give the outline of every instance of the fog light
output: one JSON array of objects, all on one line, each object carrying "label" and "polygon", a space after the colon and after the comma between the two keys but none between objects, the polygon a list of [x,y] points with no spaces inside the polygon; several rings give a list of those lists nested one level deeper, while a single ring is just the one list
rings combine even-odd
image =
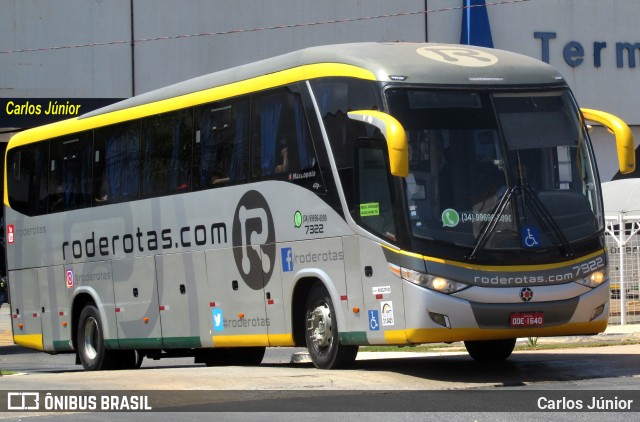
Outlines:
[{"label": "fog light", "polygon": [[447,328],[451,328],[450,322],[448,316],[446,315],[441,314],[433,312],[429,312],[429,315],[432,320],[436,323]]},{"label": "fog light", "polygon": [[595,308],[590,319],[590,321],[592,321],[599,317],[599,316],[603,314],[605,308],[605,304],[603,304],[596,308]]}]

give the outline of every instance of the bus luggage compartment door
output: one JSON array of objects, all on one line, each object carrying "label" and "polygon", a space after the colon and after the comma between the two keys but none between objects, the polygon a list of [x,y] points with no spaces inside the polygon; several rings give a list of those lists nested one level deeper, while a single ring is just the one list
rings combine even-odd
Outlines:
[{"label": "bus luggage compartment door", "polygon": [[9,271],[9,276],[11,300],[12,321],[14,340],[15,343],[22,346],[39,350],[44,350],[42,331],[40,297],[38,285],[38,275],[36,269],[24,269],[26,270]]},{"label": "bus luggage compartment door", "polygon": [[56,266],[52,267],[42,267],[37,269],[40,300],[41,323],[43,338],[43,346],[45,351],[54,351],[58,352],[73,351],[73,345],[71,339],[71,312],[69,306],[69,302],[67,273],[64,266]]},{"label": "bus luggage compartment door", "polygon": [[153,348],[160,348],[162,344],[158,298],[158,292],[156,286],[156,273],[154,256],[145,256],[114,261],[113,266],[113,279],[119,347],[123,349],[134,348],[148,349]]},{"label": "bus luggage compartment door", "polygon": [[204,252],[190,252],[155,256],[162,339],[163,346],[167,348],[198,348],[203,346],[201,339],[202,330],[207,331],[208,314],[206,310],[208,306],[206,302],[207,275]]},{"label": "bus luggage compartment door", "polygon": [[213,343],[214,347],[269,346],[268,336],[269,320],[266,313],[263,272],[260,265],[261,261],[258,255],[246,274],[241,272],[234,256],[234,251],[240,256],[247,252],[248,247],[243,247],[222,249],[206,251],[209,288],[208,296],[209,300]]}]

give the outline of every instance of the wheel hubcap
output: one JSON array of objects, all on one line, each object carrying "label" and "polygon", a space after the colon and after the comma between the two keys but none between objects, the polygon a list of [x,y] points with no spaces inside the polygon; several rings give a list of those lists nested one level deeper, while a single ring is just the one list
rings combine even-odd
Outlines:
[{"label": "wheel hubcap", "polygon": [[84,340],[83,347],[85,356],[90,360],[95,359],[98,353],[96,349],[98,341],[98,327],[96,319],[92,317],[88,318],[84,326]]},{"label": "wheel hubcap", "polygon": [[310,337],[314,344],[319,347],[324,347],[329,346],[332,338],[332,322],[330,310],[327,304],[322,304],[312,311],[309,316],[309,325]]}]

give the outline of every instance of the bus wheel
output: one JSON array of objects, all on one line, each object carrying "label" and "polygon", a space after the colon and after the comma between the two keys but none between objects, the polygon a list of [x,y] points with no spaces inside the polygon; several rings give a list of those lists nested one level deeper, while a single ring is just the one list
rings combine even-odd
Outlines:
[{"label": "bus wheel", "polygon": [[463,342],[469,354],[474,360],[481,361],[498,361],[507,359],[511,354],[515,346],[516,339],[507,339],[503,340],[470,341]]},{"label": "bus wheel", "polygon": [[136,350],[113,350],[109,352],[111,355],[112,364],[110,369],[122,369],[126,370],[133,369],[137,369],[141,366],[144,356],[145,355]]},{"label": "bus wheel", "polygon": [[84,307],[80,315],[78,328],[77,341],[78,353],[80,361],[85,370],[90,371],[110,369],[112,365],[112,359],[111,352],[105,348],[102,323],[98,310],[92,303]]},{"label": "bus wheel", "polygon": [[358,350],[358,346],[340,344],[338,336],[338,330],[334,307],[330,296],[323,285],[317,285],[311,291],[307,299],[305,339],[308,351],[314,365],[320,369],[330,369],[343,368],[351,365],[355,360]]}]

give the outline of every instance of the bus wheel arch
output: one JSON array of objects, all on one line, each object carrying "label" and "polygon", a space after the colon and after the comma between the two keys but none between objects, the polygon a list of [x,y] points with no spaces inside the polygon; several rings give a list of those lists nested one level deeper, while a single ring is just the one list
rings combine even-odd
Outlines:
[{"label": "bus wheel arch", "polygon": [[135,350],[127,351],[107,350],[104,334],[104,321],[94,298],[88,293],[81,293],[74,299],[72,311],[72,315],[73,321],[72,336],[77,356],[77,361],[86,371],[117,369],[130,367],[122,363],[136,360]]},{"label": "bus wheel arch", "polygon": [[82,311],[86,306],[90,304],[96,307],[96,301],[90,294],[85,292],[77,295],[73,300],[72,309],[72,329],[71,338],[74,350],[78,351],[78,347],[77,340],[79,323],[80,319],[80,315]]},{"label": "bus wheel arch", "polygon": [[338,320],[333,300],[326,287],[323,283],[314,283],[306,297],[304,318],[304,335],[305,343],[314,366],[320,369],[336,369],[349,367],[354,363],[358,350],[358,346],[341,344],[339,337]]},{"label": "bus wheel arch", "polygon": [[324,285],[320,279],[312,277],[306,277],[301,279],[297,282],[293,292],[292,299],[291,320],[292,330],[295,346],[302,347],[306,347],[305,336],[305,316],[307,299],[311,290],[317,285]]}]

